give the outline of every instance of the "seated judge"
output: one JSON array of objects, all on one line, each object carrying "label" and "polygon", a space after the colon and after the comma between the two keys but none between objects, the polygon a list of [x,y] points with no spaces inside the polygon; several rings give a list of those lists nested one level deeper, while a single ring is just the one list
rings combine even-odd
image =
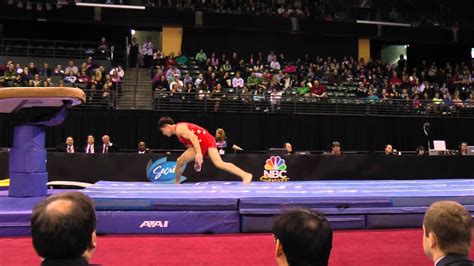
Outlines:
[{"label": "seated judge", "polygon": [[85,147],[84,148],[84,152],[90,154],[97,153],[95,152],[100,153],[100,148],[98,148],[95,144],[95,140],[93,135],[88,135],[87,139],[87,143]]},{"label": "seated judge", "polygon": [[151,153],[151,150],[148,148],[147,147],[145,142],[144,141],[140,141],[138,144],[138,154],[146,154]]},{"label": "seated judge", "polygon": [[287,152],[288,155],[294,154],[294,151],[293,151],[291,143],[287,142],[285,143],[284,144],[284,148]]},{"label": "seated judge", "polygon": [[104,135],[102,138],[103,145],[102,146],[102,153],[105,154],[116,152],[120,151],[119,150],[119,147],[111,142],[110,143],[110,138],[108,135]]},{"label": "seated judge", "polygon": [[332,144],[331,150],[331,154],[337,156],[341,155],[341,146],[339,142],[338,141],[334,141]]},{"label": "seated judge", "polygon": [[61,152],[71,153],[75,153],[80,151],[80,149],[76,146],[74,145],[74,141],[73,137],[69,136],[66,139],[65,143],[61,144],[57,146],[57,150]]}]

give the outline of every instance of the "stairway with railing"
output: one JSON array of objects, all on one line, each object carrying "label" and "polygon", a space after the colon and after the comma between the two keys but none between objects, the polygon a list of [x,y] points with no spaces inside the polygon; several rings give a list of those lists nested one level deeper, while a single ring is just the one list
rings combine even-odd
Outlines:
[{"label": "stairway with railing", "polygon": [[123,80],[120,86],[121,88],[118,92],[117,109],[134,109],[149,110],[153,109],[153,97],[151,88],[150,77],[150,70],[143,68],[128,68],[126,75]]}]

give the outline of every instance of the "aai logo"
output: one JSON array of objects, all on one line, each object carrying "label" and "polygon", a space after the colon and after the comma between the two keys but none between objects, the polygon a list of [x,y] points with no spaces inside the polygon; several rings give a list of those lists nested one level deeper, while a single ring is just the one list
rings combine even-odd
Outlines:
[{"label": "aai logo", "polygon": [[[151,181],[157,183],[174,183],[175,179],[175,171],[176,161],[167,161],[167,157],[163,157],[153,162],[150,160],[147,166],[147,178]],[[186,181],[186,177],[182,176],[181,175],[180,182]]]},{"label": "aai logo", "polygon": [[279,156],[271,156],[270,158],[266,160],[264,174],[260,179],[261,181],[270,182],[285,182],[289,180],[289,179],[286,174],[287,174],[285,160],[283,159]]}]

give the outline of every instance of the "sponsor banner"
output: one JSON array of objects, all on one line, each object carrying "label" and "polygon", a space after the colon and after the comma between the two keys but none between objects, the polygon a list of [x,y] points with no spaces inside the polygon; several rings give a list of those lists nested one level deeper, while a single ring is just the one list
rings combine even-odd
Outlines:
[{"label": "sponsor banner", "polygon": [[[285,170],[281,170],[279,163],[275,161],[276,168],[272,165],[270,169],[265,169],[266,163],[271,155],[261,154],[227,154],[222,157],[225,162],[230,162],[254,175],[254,181],[260,181],[260,177],[269,180],[283,180],[285,175],[291,181],[316,180],[384,180],[388,179],[403,180],[412,179],[416,172],[416,179],[451,179],[455,177],[474,178],[472,167],[474,156],[460,157],[426,156],[422,158],[414,156],[394,156],[390,157],[377,155],[352,155],[332,156],[310,155],[278,155],[284,160]],[[129,153],[93,154],[78,153],[74,154],[68,154],[56,152],[49,152],[47,166],[49,181],[71,181],[95,183],[101,180],[108,181],[124,181],[149,182],[147,171],[150,160],[154,161],[166,157],[168,162],[175,161],[180,154],[133,154]],[[241,181],[238,177],[217,168],[213,165],[209,158],[205,158],[201,173],[195,172],[192,166],[186,168],[183,174],[187,179],[185,183],[194,182],[219,181]],[[0,152],[0,179],[8,179],[8,152]]]},{"label": "sponsor banner", "polygon": [[285,163],[285,160],[283,159],[279,156],[271,156],[268,160],[267,158],[264,168],[264,175],[260,177],[260,180],[266,182],[286,182],[290,180],[290,179],[287,175],[287,167]]},{"label": "sponsor banner", "polygon": [[[148,180],[155,183],[175,183],[175,171],[176,161],[167,161],[167,157],[163,157],[155,161],[150,160],[148,164],[146,169],[147,175]],[[186,177],[182,175],[180,178],[180,183],[186,180]]]}]

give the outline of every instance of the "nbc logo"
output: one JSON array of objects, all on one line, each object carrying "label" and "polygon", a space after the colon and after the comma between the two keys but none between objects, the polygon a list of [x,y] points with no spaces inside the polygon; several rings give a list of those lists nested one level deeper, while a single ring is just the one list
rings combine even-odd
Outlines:
[{"label": "nbc logo", "polygon": [[266,163],[264,167],[264,174],[260,179],[261,181],[270,182],[285,182],[289,180],[289,178],[285,175],[287,174],[285,160],[283,159],[279,156],[271,156],[270,158],[266,160]]}]

